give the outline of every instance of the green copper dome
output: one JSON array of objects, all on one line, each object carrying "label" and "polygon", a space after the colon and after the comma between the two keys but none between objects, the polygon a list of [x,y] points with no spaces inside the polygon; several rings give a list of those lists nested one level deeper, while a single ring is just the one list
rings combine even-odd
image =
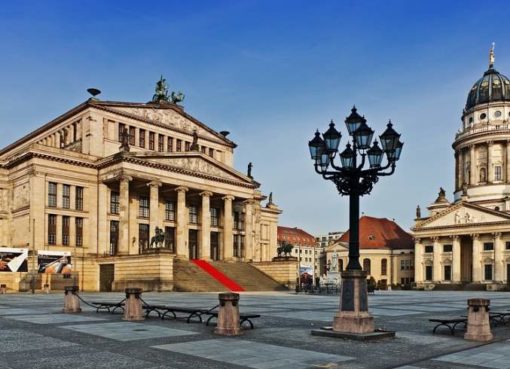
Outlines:
[{"label": "green copper dome", "polygon": [[467,100],[465,109],[468,110],[477,105],[497,101],[510,101],[510,80],[505,76],[496,71],[491,64],[489,69],[484,74],[473,86],[470,91]]}]

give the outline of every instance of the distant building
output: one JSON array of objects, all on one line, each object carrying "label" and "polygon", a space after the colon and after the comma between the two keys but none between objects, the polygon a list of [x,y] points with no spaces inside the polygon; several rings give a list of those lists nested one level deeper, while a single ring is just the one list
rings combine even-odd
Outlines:
[{"label": "distant building", "polygon": [[278,226],[277,241],[279,246],[288,242],[294,246],[291,255],[299,258],[301,268],[314,270],[316,275],[318,275],[319,265],[319,260],[320,255],[316,246],[315,237],[302,229],[295,227],[288,227]]},{"label": "distant building", "polygon": [[[380,285],[385,286],[389,284],[408,284],[414,281],[414,244],[413,237],[393,221],[383,218],[376,218],[363,215],[360,219],[360,262],[364,270],[368,272],[368,277],[373,277]],[[335,272],[341,272],[347,267],[348,259],[349,230],[334,243],[326,248],[328,271]]]},{"label": "distant building", "polygon": [[344,233],[343,231],[336,231],[332,232],[328,232],[328,234],[317,235],[316,238],[317,246],[320,247],[324,248],[326,247],[340,238]]}]

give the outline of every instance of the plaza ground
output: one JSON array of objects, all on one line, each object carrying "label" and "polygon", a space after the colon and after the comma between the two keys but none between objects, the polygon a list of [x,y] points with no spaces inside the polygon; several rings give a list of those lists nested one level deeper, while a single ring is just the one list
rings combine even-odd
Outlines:
[{"label": "plaza ground", "polygon": [[[373,342],[360,342],[322,337],[311,336],[310,330],[330,324],[338,306],[338,296],[312,296],[289,293],[249,293],[241,295],[240,307],[241,313],[255,313],[263,315],[254,321],[256,329],[244,331],[243,336],[232,338],[218,336],[213,333],[214,327],[198,323],[150,318],[142,322],[127,322],[122,320],[120,314],[99,313],[82,303],[83,312],[79,314],[62,314],[63,293],[41,294],[14,294],[0,295],[0,369],[13,368],[142,368],[146,369],[167,368],[256,368],[260,369],[279,368],[398,368],[405,369],[428,368],[510,368],[510,324],[494,328],[495,340],[488,345],[464,340],[462,330],[453,337],[446,331],[433,335],[429,318],[459,316],[465,313],[467,298],[481,297],[490,299],[492,311],[505,311],[510,309],[510,293],[383,291],[369,297],[370,310],[375,317],[377,327],[397,331],[396,338]],[[146,302],[191,307],[211,308],[218,303],[217,293],[144,293],[143,298]],[[121,293],[82,293],[82,297],[88,301],[121,301],[125,295]]]}]

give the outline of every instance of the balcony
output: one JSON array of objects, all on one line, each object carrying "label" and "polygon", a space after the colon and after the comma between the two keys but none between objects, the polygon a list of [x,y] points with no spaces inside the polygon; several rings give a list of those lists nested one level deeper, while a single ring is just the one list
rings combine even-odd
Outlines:
[{"label": "balcony", "polygon": [[458,132],[455,137],[455,140],[458,140],[474,134],[484,133],[488,132],[495,133],[510,133],[510,124],[506,123],[505,124],[497,125],[480,124],[476,124],[464,130]]}]

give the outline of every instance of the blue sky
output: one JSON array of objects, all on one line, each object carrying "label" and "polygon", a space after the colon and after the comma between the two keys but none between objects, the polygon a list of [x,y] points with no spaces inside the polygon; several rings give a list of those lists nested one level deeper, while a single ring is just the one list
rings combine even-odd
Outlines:
[{"label": "blue sky", "polygon": [[101,99],[148,102],[161,73],[166,77],[171,89],[183,91],[186,95],[184,105],[187,112],[219,131],[227,129],[238,146],[235,155],[235,167],[244,172],[249,161],[254,162],[253,173],[265,193],[274,192],[274,200],[283,210],[280,225],[301,227],[313,234],[348,229],[348,200],[338,195],[333,184],[315,175],[306,144],[317,128],[325,132],[330,119],[334,119],[346,137],[343,121],[354,103],[378,135],[390,117],[405,144],[395,175],[381,179],[370,196],[361,198],[361,211],[370,216],[393,218],[406,230],[412,226],[417,203],[424,208],[435,199],[440,186],[444,187],[451,200],[454,182],[453,138],[460,125],[460,118],[469,89],[487,68],[490,44],[496,41],[496,70],[510,75],[510,43],[505,15],[509,13],[510,3],[500,0],[487,5],[480,1],[248,1],[27,1],[5,2],[0,9],[0,146],[4,146],[88,98],[87,87],[102,89]]}]

